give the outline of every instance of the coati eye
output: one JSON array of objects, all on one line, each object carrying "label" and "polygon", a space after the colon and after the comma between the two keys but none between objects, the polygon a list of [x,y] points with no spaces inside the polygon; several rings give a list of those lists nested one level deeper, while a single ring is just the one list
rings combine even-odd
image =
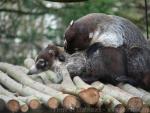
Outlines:
[{"label": "coati eye", "polygon": [[39,69],[43,69],[47,67],[48,63],[47,61],[43,59],[39,59],[36,64],[36,67]]}]

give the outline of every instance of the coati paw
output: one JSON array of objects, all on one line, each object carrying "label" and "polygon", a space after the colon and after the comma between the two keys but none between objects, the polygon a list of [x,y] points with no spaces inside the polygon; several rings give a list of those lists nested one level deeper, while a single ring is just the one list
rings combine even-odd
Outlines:
[{"label": "coati paw", "polygon": [[128,83],[134,86],[136,86],[138,84],[137,81],[133,80],[133,79],[126,76],[120,76],[116,78],[116,81],[122,83]]}]

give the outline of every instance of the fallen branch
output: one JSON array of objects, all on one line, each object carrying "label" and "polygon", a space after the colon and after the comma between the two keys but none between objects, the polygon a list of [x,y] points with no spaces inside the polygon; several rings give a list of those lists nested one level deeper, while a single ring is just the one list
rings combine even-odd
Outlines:
[{"label": "fallen branch", "polygon": [[96,88],[95,88],[85,83],[80,77],[76,76],[76,78],[75,76],[73,80],[75,84],[79,90],[79,94],[78,94],[81,98],[82,99],[87,103],[91,105],[93,105],[97,103],[99,99],[99,95],[100,97],[99,92]]},{"label": "fallen branch", "polygon": [[143,105],[143,107],[141,109],[140,113],[150,113],[150,109],[149,106],[145,105]]},{"label": "fallen branch", "polygon": [[6,105],[5,106],[5,101],[4,100],[0,98],[0,111],[3,111],[4,110]]},{"label": "fallen branch", "polygon": [[20,96],[15,98],[18,99],[26,103],[27,103],[27,104],[31,109],[36,110],[34,109],[39,109],[41,107],[41,103],[39,99],[37,97],[33,96],[28,96],[24,97]]},{"label": "fallen branch", "polygon": [[1,75],[0,79],[0,83],[2,84],[10,90],[14,92],[17,92],[24,96],[29,96],[34,95],[42,101],[42,103],[43,103],[50,108],[54,109],[58,107],[59,104],[58,103],[57,99],[56,99],[53,97],[49,95],[47,95],[38,91],[27,86],[21,84],[15,81],[11,78],[9,77],[4,73],[0,71],[0,75]]},{"label": "fallen branch", "polygon": [[[58,85],[59,84],[52,85],[54,84],[50,84],[49,86],[60,91],[61,91],[72,94],[79,95],[80,98],[85,102],[91,105],[96,104],[98,102],[99,94],[97,90],[97,89],[91,87],[91,86],[87,84],[86,85],[81,79],[79,83],[77,83],[80,87],[82,82],[83,83],[85,84],[82,87],[77,88],[73,83],[70,77],[70,75],[66,67],[62,64],[56,61],[57,62],[53,65],[52,69],[55,73],[56,71],[55,81],[60,80],[60,77],[64,78],[63,79],[62,83]],[[29,68],[35,64],[33,60],[28,58],[29,59],[26,59],[24,63],[25,63],[25,65]],[[50,72],[52,71],[47,71],[47,73]]]},{"label": "fallen branch", "polygon": [[0,85],[0,94],[8,96],[21,101],[25,103],[32,109],[36,109],[40,108],[41,104],[41,103],[37,97],[33,96],[22,97],[20,96],[16,97],[15,94],[16,93],[13,93],[5,89]]},{"label": "fallen branch", "polygon": [[[30,75],[29,77],[38,82],[39,82],[43,84],[49,84],[50,82],[48,79],[43,77],[43,74],[33,74],[35,75]],[[29,71],[30,70],[25,67],[16,65],[15,66],[16,68],[21,70],[23,73],[27,74]],[[42,76],[41,77],[41,75],[42,75]]]},{"label": "fallen branch", "polygon": [[[27,75],[22,72],[22,71],[17,69],[12,65],[5,63],[0,63],[0,69],[5,71],[6,73],[7,71],[7,74],[15,79],[16,80],[21,82],[19,83],[23,83],[21,84],[26,85],[32,88],[45,93],[52,96],[53,97],[55,97],[56,99],[53,98],[53,101],[54,99],[57,103],[58,101],[56,100],[59,100],[64,107],[68,109],[73,109],[79,106],[78,105],[79,102],[76,97],[71,95],[65,94],[61,93],[63,92],[57,91],[40,83],[33,80]],[[57,106],[56,106],[54,107],[59,107]],[[68,100],[73,100],[71,101]],[[72,99],[69,99],[70,98]]]},{"label": "fallen branch", "polygon": [[103,105],[107,106],[108,110],[108,112],[119,113],[125,113],[125,108],[122,104],[122,102],[121,104],[118,100],[107,94],[102,93],[101,91],[100,94],[99,102],[97,103],[98,107],[101,107]]},{"label": "fallen branch", "polygon": [[75,80],[76,82],[76,78],[77,79],[80,79],[80,81],[75,83],[77,84],[75,85],[73,82],[70,77],[70,75],[66,67],[62,64],[60,65],[58,65],[54,67],[54,71],[58,74],[63,76],[63,80],[61,84],[50,84],[49,86],[60,91],[71,94],[77,95],[86,103],[92,105],[96,104],[98,102],[99,94],[97,89],[85,83],[78,77],[73,78],[75,79],[74,82]]},{"label": "fallen branch", "polygon": [[147,92],[146,90],[139,88],[137,89],[139,90],[143,93],[145,94],[143,95],[150,95],[150,92]]},{"label": "fallen branch", "polygon": [[145,103],[146,104],[150,106],[150,95],[145,94],[143,91],[141,91],[134,87],[129,84],[120,84],[119,87],[125,91],[138,97],[142,98]]},{"label": "fallen branch", "polygon": [[3,95],[0,95],[0,99],[4,100],[5,103],[8,109],[12,112],[19,112],[17,111],[21,110],[21,112],[27,112],[29,108],[28,108],[27,104],[18,99],[15,99],[11,97]]},{"label": "fallen branch", "polygon": [[[128,111],[135,112],[140,112],[141,109],[143,105],[143,102],[141,98],[137,97],[136,97],[133,95],[128,93],[123,90],[120,89],[120,88],[110,85],[105,85],[103,89],[102,90],[102,91],[104,94],[108,94],[113,97],[120,101],[122,103],[126,106]],[[102,84],[100,81],[100,85]],[[98,86],[98,83],[97,84]]]}]

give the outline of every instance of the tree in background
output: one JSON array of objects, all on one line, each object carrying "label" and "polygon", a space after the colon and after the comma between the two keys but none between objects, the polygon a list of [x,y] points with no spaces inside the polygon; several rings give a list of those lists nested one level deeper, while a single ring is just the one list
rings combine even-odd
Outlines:
[{"label": "tree in background", "polygon": [[[0,3],[0,60],[9,62],[17,64],[21,64],[23,62],[24,58],[28,56],[35,57],[42,48],[46,47],[48,43],[56,43],[62,46],[63,40],[63,35],[66,28],[71,20],[75,20],[89,13],[100,13],[98,12],[117,15],[122,16],[129,19],[134,22],[138,26],[139,26],[144,34],[146,30],[145,27],[144,0],[123,0],[125,1],[119,0],[91,0],[83,2],[65,3],[52,2],[44,0],[1,0]],[[150,1],[148,2],[148,9],[150,9]],[[148,10],[148,16],[150,16],[150,10]],[[149,19],[150,24],[150,18]]]}]

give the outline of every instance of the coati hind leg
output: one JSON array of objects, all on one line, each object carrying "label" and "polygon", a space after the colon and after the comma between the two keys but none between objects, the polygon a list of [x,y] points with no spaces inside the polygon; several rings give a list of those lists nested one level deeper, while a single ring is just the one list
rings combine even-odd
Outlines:
[{"label": "coati hind leg", "polygon": [[128,83],[134,86],[137,86],[138,85],[137,81],[132,78],[130,78],[126,76],[118,76],[115,80],[119,83]]}]

